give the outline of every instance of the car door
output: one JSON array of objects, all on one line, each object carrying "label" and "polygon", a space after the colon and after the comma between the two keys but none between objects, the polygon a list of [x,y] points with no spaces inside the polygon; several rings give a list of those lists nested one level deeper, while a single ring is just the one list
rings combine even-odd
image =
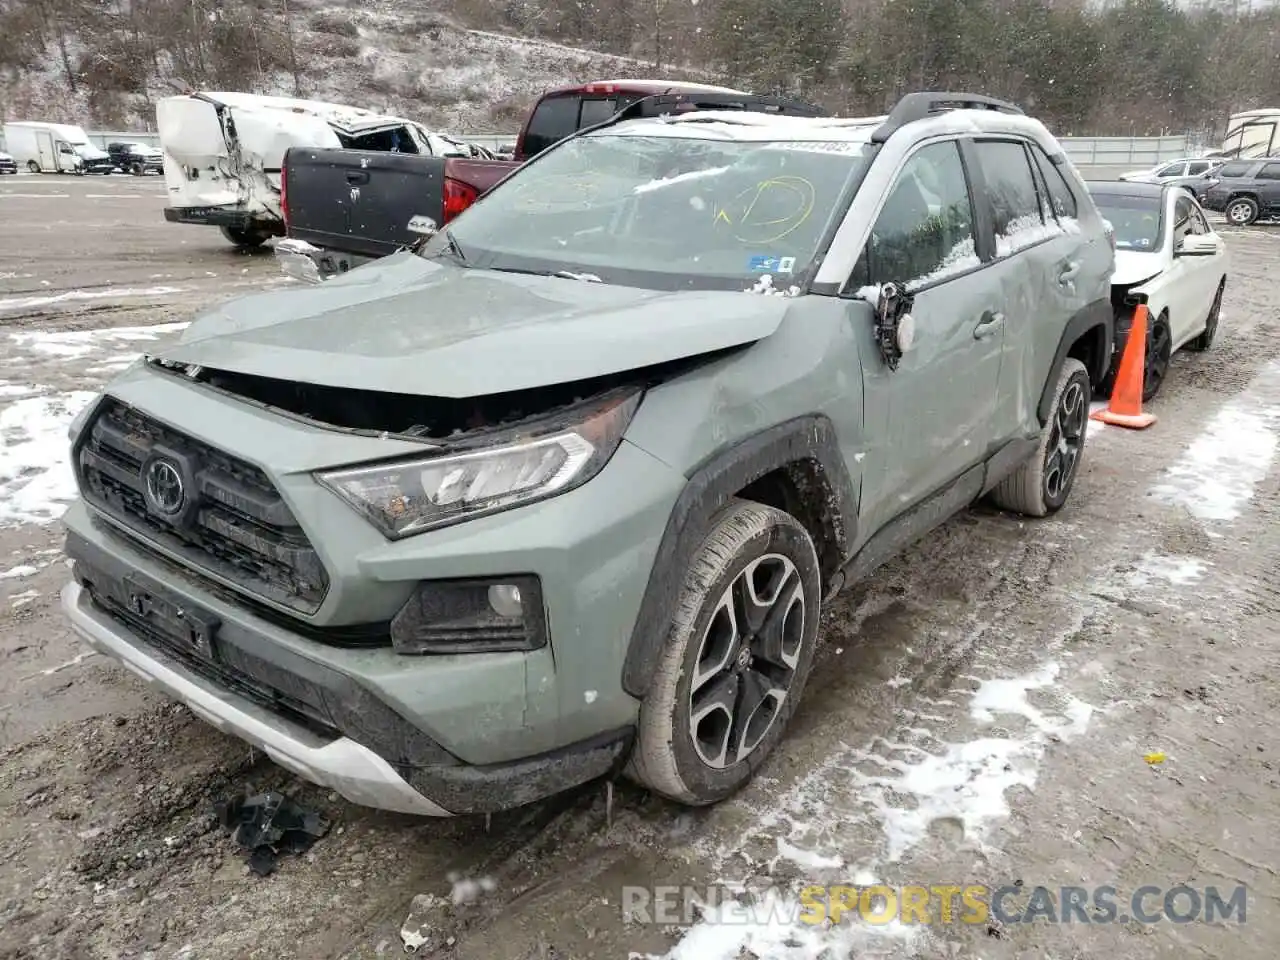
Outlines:
[{"label": "car door", "polygon": [[[1181,258],[1193,269],[1197,293],[1199,311],[1189,318],[1188,337],[1197,336],[1202,330],[1217,294],[1218,286],[1225,272],[1222,254],[1209,256]],[[1222,240],[1212,228],[1198,203],[1192,201],[1190,211],[1193,235],[1214,238],[1221,246]]]},{"label": "car door", "polygon": [[1046,373],[1051,367],[1061,337],[1072,317],[1101,296],[1109,296],[1109,278],[1103,262],[1108,252],[1090,248],[1090,241],[1075,223],[1079,203],[1069,184],[1053,163],[1035,143],[1011,138],[980,138],[971,143],[981,187],[980,196],[992,228],[996,258],[990,271],[1000,284],[1008,316],[997,404],[997,433],[1004,439],[1026,436],[1038,429],[1036,410]]},{"label": "car door", "polygon": [[1263,165],[1257,175],[1260,198],[1260,205],[1265,214],[1269,214],[1273,216],[1280,215],[1280,161],[1273,161]]},{"label": "car door", "polygon": [[[865,530],[874,530],[985,459],[994,438],[994,418],[1006,308],[977,251],[978,230],[966,168],[955,138],[925,143],[908,156],[880,208],[866,244],[845,287],[844,295],[876,299],[871,289],[887,282],[904,283],[913,296],[914,341],[892,370],[882,357],[872,328],[860,333],[868,445],[877,451],[873,461],[884,465],[863,477],[861,514]],[[849,311],[865,325],[865,311]]]},{"label": "car door", "polygon": [[1168,269],[1166,302],[1170,313],[1170,332],[1174,346],[1179,346],[1201,331],[1203,318],[1207,315],[1211,299],[1209,276],[1214,258],[1195,256],[1178,256],[1178,250],[1185,238],[1203,233],[1203,229],[1197,221],[1194,200],[1178,190],[1170,199],[1172,207],[1170,220],[1172,262]]}]

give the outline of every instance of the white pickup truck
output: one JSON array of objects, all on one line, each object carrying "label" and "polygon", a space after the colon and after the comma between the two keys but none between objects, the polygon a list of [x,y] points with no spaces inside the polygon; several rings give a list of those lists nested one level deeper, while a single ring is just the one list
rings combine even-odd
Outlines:
[{"label": "white pickup truck", "polygon": [[167,221],[217,226],[231,243],[243,248],[259,247],[271,237],[286,233],[281,204],[281,165],[289,147],[348,148],[444,157],[493,158],[489,150],[428,130],[413,121],[347,105],[318,101],[227,92],[194,92],[163,99],[157,103],[157,125],[160,137],[168,196]]}]

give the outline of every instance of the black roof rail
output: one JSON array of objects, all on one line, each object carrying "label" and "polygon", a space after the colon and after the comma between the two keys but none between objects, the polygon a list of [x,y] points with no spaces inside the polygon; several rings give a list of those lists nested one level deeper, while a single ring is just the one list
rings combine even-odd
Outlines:
[{"label": "black roof rail", "polygon": [[906,124],[925,119],[935,114],[956,109],[972,109],[989,110],[1023,116],[1023,111],[1012,103],[983,95],[952,92],[916,92],[904,95],[890,113],[883,124],[872,133],[871,143],[883,144],[895,132]]}]

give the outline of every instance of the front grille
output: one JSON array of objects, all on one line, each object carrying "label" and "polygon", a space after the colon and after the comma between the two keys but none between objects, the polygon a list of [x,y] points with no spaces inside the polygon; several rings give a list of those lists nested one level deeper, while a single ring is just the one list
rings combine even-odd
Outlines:
[{"label": "front grille", "polygon": [[[164,547],[191,567],[216,574],[245,591],[307,615],[319,608],[328,587],[328,576],[313,546],[268,477],[258,468],[165,425],[114,398],[106,398],[84,434],[75,459],[84,498],[128,529],[144,548],[154,544]],[[163,460],[182,480],[181,512],[171,516],[159,509],[153,495],[149,497],[146,473],[157,460]]]}]

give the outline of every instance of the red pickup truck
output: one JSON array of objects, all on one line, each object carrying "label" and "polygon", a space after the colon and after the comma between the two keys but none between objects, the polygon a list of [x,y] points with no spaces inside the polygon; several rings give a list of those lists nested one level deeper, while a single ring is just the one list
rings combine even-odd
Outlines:
[{"label": "red pickup truck", "polygon": [[688,82],[656,80],[611,80],[555,89],[542,94],[531,111],[517,139],[511,161],[432,157],[392,152],[294,147],[285,155],[281,177],[281,203],[288,239],[277,248],[277,255],[298,275],[300,257],[306,274],[318,278],[342,272],[369,259],[389,254],[416,239],[408,224],[415,216],[428,218],[441,227],[524,162],[577,131],[603,121],[635,101],[652,95],[713,93],[747,96],[743,91]]}]

